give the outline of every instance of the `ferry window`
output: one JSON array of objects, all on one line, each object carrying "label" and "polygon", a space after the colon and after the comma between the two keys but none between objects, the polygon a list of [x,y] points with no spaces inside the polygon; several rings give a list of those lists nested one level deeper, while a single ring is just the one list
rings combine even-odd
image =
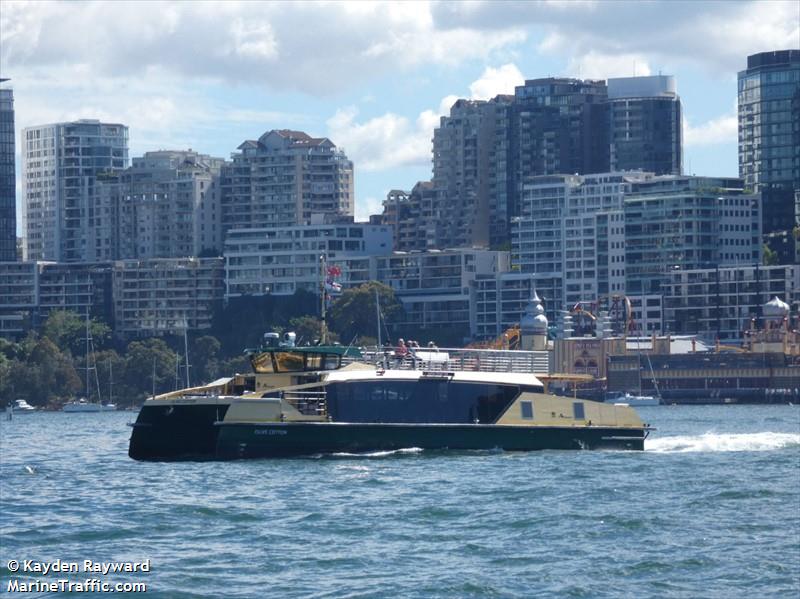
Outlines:
[{"label": "ferry window", "polygon": [[340,356],[333,354],[325,355],[324,370],[333,370],[339,368],[340,360]]},{"label": "ferry window", "polygon": [[579,420],[584,420],[585,418],[584,404],[580,402],[574,402],[573,405],[574,415],[574,419]]},{"label": "ferry window", "polygon": [[521,413],[521,417],[524,419],[533,419],[533,407],[532,402],[528,401],[520,401]]},{"label": "ferry window", "polygon": [[303,355],[301,354],[290,352],[275,352],[274,355],[277,372],[295,372],[303,370]]},{"label": "ferry window", "polygon": [[266,373],[273,372],[272,355],[268,352],[267,352],[252,356],[251,361],[254,371],[260,373]]},{"label": "ferry window", "polygon": [[306,370],[321,370],[323,357],[321,354],[306,354]]}]

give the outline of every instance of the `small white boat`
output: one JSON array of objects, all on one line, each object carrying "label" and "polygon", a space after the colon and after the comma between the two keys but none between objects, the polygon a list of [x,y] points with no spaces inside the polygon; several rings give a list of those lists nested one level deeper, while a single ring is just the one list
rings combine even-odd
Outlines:
[{"label": "small white boat", "polygon": [[31,413],[37,411],[35,407],[31,405],[24,399],[16,399],[10,407],[15,414],[27,413]]},{"label": "small white boat", "polygon": [[624,404],[632,407],[651,406],[657,406],[662,404],[660,398],[646,395],[634,395],[626,392],[606,399],[604,403],[615,404]]},{"label": "small white boat", "polygon": [[95,412],[116,411],[116,404],[104,404],[88,402],[85,398],[80,398],[80,399],[66,403],[62,409],[64,412],[75,413],[84,412],[82,413]]}]

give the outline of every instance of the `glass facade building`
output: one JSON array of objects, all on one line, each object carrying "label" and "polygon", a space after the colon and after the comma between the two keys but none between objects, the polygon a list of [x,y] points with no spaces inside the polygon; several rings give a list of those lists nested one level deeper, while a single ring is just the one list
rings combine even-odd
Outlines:
[{"label": "glass facade building", "polygon": [[657,76],[608,79],[608,104],[610,163],[610,172],[641,169],[660,175],[682,175],[682,135],[681,102],[677,92],[674,76],[657,75]]},{"label": "glass facade building", "polygon": [[763,203],[763,229],[768,245],[776,251],[781,261],[788,262],[794,259],[794,242],[791,232],[791,224],[795,222],[794,207],[794,192],[800,188],[800,50],[782,50],[749,55],[746,69],[738,73],[738,116],[739,172],[747,187],[762,193]]},{"label": "glass facade building", "polygon": [[[16,260],[17,255],[16,244],[16,213],[15,198],[16,194],[15,173],[14,101],[12,88],[0,89],[0,262]],[[9,80],[0,78],[0,83]]]},{"label": "glass facade building", "polygon": [[95,119],[30,127],[22,130],[21,136],[23,220],[24,234],[23,256],[25,260],[50,260],[64,262],[87,261],[89,233],[99,216],[94,213],[95,182],[97,174],[123,170],[128,166],[128,129],[125,125],[101,123]]}]

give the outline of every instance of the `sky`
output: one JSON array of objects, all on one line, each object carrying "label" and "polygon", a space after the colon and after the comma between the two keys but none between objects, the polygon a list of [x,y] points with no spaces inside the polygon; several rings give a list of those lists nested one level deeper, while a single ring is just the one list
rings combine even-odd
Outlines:
[{"label": "sky", "polygon": [[553,76],[600,78],[656,74],[675,75],[684,110],[684,172],[697,175],[737,176],[736,75],[745,68],[747,55],[764,51],[800,47],[800,5],[794,0],[639,1],[579,0],[436,2],[56,2],[3,0],[0,15],[0,77],[8,77],[15,96],[17,146],[22,127],[85,118],[128,124],[132,157],[157,149],[188,149],[226,158],[246,139],[256,139],[270,129],[296,128],[315,136],[327,136],[354,161],[357,218],[378,212],[389,189],[407,189],[431,176],[431,140],[435,126],[457,98],[485,99],[510,92],[525,79]]}]

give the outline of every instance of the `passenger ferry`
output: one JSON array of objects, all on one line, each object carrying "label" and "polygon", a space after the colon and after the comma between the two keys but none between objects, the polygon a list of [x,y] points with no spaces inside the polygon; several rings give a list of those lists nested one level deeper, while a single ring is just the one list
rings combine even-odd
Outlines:
[{"label": "passenger ferry", "polygon": [[530,373],[475,370],[450,370],[448,360],[438,360],[434,369],[422,362],[408,369],[383,358],[378,364],[367,363],[357,349],[338,346],[294,347],[291,338],[284,343],[268,333],[265,345],[249,353],[254,373],[221,379],[203,386],[160,395],[145,402],[133,426],[128,455],[136,460],[231,459],[310,455],[342,452],[356,453],[407,448],[473,450],[478,449],[500,449],[512,451],[551,449],[615,449],[642,450],[649,430],[631,407],[549,395],[542,380]]}]

